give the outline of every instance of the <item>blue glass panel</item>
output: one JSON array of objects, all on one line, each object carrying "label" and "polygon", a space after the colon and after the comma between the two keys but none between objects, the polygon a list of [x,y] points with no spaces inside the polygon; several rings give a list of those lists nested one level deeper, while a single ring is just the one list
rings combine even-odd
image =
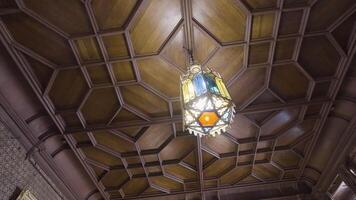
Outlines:
[{"label": "blue glass panel", "polygon": [[203,75],[200,73],[199,73],[195,75],[193,79],[193,83],[195,92],[197,96],[201,96],[199,95],[206,93],[207,90]]},{"label": "blue glass panel", "polygon": [[219,95],[219,90],[214,80],[214,78],[213,78],[207,74],[204,74],[204,77],[207,87],[209,90],[211,92]]},{"label": "blue glass panel", "polygon": [[229,122],[230,115],[228,114],[231,112],[228,111],[226,112],[225,113],[221,118],[222,119],[226,122]]}]

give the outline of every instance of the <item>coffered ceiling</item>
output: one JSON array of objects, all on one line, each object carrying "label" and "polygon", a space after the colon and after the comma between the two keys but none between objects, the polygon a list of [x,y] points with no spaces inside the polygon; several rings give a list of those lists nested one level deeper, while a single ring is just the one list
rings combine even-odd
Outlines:
[{"label": "coffered ceiling", "polygon": [[[308,165],[327,118],[354,53],[356,5],[354,0],[193,0],[63,0],[59,1],[41,0],[20,0],[16,1],[0,1],[1,27],[2,40],[24,76],[53,124],[64,136],[67,147],[73,151],[85,170],[86,174],[95,185],[98,199],[132,199],[168,195],[172,199],[209,199],[222,198],[229,195],[226,188],[242,189],[248,186],[298,183],[305,181],[312,185],[317,183],[323,170]],[[205,67],[211,67],[222,75],[237,107],[237,114],[230,130],[220,136],[198,138],[182,131],[179,91],[180,76],[188,67],[188,56],[185,48],[193,48],[194,58]]]}]

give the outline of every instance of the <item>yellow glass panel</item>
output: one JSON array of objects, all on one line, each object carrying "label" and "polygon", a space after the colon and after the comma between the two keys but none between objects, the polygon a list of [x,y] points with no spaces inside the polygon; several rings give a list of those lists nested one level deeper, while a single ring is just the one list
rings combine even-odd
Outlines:
[{"label": "yellow glass panel", "polygon": [[187,86],[188,85],[189,96],[189,100],[191,100],[195,98],[195,96],[194,87],[192,82],[189,78],[187,81],[188,82]]},{"label": "yellow glass panel", "polygon": [[184,103],[187,103],[189,100],[189,93],[187,81],[183,81],[182,86],[182,92]]},{"label": "yellow glass panel", "polygon": [[182,89],[184,102],[186,103],[193,99],[195,97],[194,88],[191,80],[189,79],[187,79],[183,81]]},{"label": "yellow glass panel", "polygon": [[224,83],[223,82],[221,78],[217,77],[216,76],[215,80],[220,92],[223,96],[224,97],[230,99],[231,99],[231,98],[228,91],[227,90]]}]

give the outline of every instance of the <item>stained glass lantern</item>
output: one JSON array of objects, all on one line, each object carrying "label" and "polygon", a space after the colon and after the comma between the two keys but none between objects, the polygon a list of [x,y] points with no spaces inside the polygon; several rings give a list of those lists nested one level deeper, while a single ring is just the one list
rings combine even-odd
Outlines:
[{"label": "stained glass lantern", "polygon": [[229,93],[220,75],[216,72],[208,68],[203,71],[200,65],[194,64],[189,69],[187,74],[181,76],[181,96],[183,119],[183,124],[184,130],[188,130],[190,134],[201,136],[209,135],[214,136],[226,131],[227,127],[231,124],[233,119],[235,110],[234,109],[235,106],[232,101]]}]

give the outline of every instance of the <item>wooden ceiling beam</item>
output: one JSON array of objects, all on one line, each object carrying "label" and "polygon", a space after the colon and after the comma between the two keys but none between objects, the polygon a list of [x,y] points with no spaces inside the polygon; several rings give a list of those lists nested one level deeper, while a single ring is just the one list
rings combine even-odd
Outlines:
[{"label": "wooden ceiling beam", "polygon": [[[42,63],[55,69],[57,68],[62,70],[67,69],[79,68],[82,66],[88,66],[86,67],[101,65],[105,65],[106,63],[111,64],[131,61],[129,62],[136,61],[151,58],[155,58],[160,57],[159,53],[156,53],[144,55],[136,55],[128,57],[116,58],[111,58],[105,61],[95,61],[91,62],[79,61],[82,63],[79,65],[59,65],[55,64],[47,59],[44,58],[32,50],[22,45],[15,41],[10,44],[15,46],[18,50],[36,60]],[[221,45],[221,48],[225,48],[235,46],[239,46],[247,44],[248,47],[250,43],[251,44],[255,44],[276,41],[272,38],[263,39],[256,41],[252,41],[248,42],[245,38],[245,41],[226,43],[221,44],[218,42],[219,45]],[[278,40],[293,39],[299,39],[302,37],[310,37],[320,35],[325,35],[329,33],[328,31],[324,31],[320,32],[314,32],[303,34],[293,34],[279,37]],[[67,41],[75,41],[74,39],[70,39]],[[209,35],[213,33],[210,33],[204,29]],[[201,25],[200,24],[198,28],[202,29]],[[198,23],[194,21],[194,24]],[[245,62],[244,65],[248,65]],[[215,38],[214,41],[217,42]],[[294,58],[297,56],[293,56]],[[300,43],[302,42],[297,42]]]},{"label": "wooden ceiling beam", "polygon": [[[121,28],[115,28],[111,29],[102,31],[99,31],[98,34],[100,37],[107,36],[117,35],[124,34],[125,32],[125,30]],[[96,36],[96,34],[92,33],[83,33],[81,34],[74,34],[70,36],[70,39],[75,40],[79,40],[84,39],[91,38]]]},{"label": "wooden ceiling beam", "polygon": [[[340,89],[342,85],[344,79],[349,68],[356,53],[356,36],[354,35],[350,38],[350,42],[349,46],[352,47],[347,54],[345,58],[340,55],[341,59],[340,59],[336,74],[336,80],[334,80],[330,90],[331,92],[330,97],[332,101],[336,101],[335,100]],[[322,129],[324,126],[327,120],[329,112],[333,109],[333,105],[332,103],[328,103],[322,110],[322,117],[317,125],[317,130],[313,136],[311,140],[311,145],[308,146],[306,155],[301,166],[299,180],[301,179],[305,169],[308,163],[312,156],[313,149],[314,149],[316,145]]]},{"label": "wooden ceiling beam", "polygon": [[[13,39],[3,22],[4,21],[0,21],[1,29],[0,27],[1,38],[0,36],[1,41],[14,61],[21,71],[28,82],[30,86],[41,103],[49,114],[49,115],[61,133],[64,133],[64,128],[60,121],[56,117],[53,113],[54,109],[49,105],[51,105],[48,101],[48,99],[44,98],[42,92],[41,88],[35,80],[36,80],[32,73],[29,73],[29,65],[24,57],[12,44],[14,40]],[[85,163],[83,153],[76,151],[74,139],[69,135],[64,135],[64,137],[73,151],[75,155],[83,166],[85,171],[87,172],[90,178],[101,193],[105,199],[109,199],[107,195],[104,192],[103,186],[98,183],[94,174],[91,172],[89,167]]]},{"label": "wooden ceiling beam", "polygon": [[[145,57],[137,57],[135,54],[129,32],[129,30],[134,20],[135,16],[139,15],[143,8],[142,3],[148,1],[139,1],[139,4],[135,8],[124,30],[115,30],[104,32],[100,32],[96,23],[89,0],[84,2],[93,28],[95,33],[90,35],[90,37],[95,37],[98,43],[104,59],[101,63],[107,66],[112,82],[112,87],[116,88],[118,99],[124,105],[120,92],[117,86],[122,86],[117,83],[111,69],[111,62],[121,62],[125,59],[134,63],[134,70],[138,80],[136,83],[141,81],[136,64],[137,60]],[[26,71],[28,66],[20,66],[25,76],[48,112],[50,112],[52,118],[62,133],[70,134],[66,136],[66,137],[80,161],[84,157],[81,152],[72,145],[76,143],[71,134],[78,132],[84,132],[100,130],[110,130],[135,126],[149,126],[155,124],[181,122],[182,116],[174,116],[172,110],[172,106],[170,107],[171,117],[155,118],[144,117],[147,121],[125,121],[116,126],[86,126],[83,116],[79,116],[82,123],[85,128],[69,128],[64,131],[64,125],[55,114],[58,113],[50,105],[50,101],[46,97],[41,95],[38,84],[36,84],[35,77]],[[323,111],[323,117],[327,116],[333,102],[333,99],[324,98],[326,99],[308,100],[303,100],[281,104],[272,104],[249,107],[237,111],[238,114],[244,114],[266,112],[280,110],[286,108],[297,107],[301,106],[305,107],[309,105],[320,104],[326,105]],[[102,38],[103,34],[124,34],[129,48],[129,58],[114,60],[110,60],[103,43]],[[192,34],[193,29],[191,13],[191,0],[182,1],[184,5],[185,21],[188,24],[185,36],[188,46],[191,49],[194,44]],[[198,152],[198,169],[200,184],[200,190],[196,190],[201,193],[203,200],[206,191],[203,185],[204,178],[202,175],[202,160],[201,141],[199,137],[197,140]],[[85,68],[86,64],[82,62],[76,49],[73,38],[69,38],[70,42],[77,59],[78,65],[69,67],[80,67],[87,82],[90,88],[94,87]],[[44,19],[30,12],[23,5],[22,9],[29,15],[47,27],[56,32],[64,37],[69,37],[61,32],[58,28],[49,23]],[[231,45],[245,45],[248,51],[249,45],[254,42],[262,42],[260,41],[250,41],[251,29],[251,13],[248,11],[249,19],[246,37],[246,41],[238,44],[228,44]],[[145,170],[145,163],[141,156],[146,153],[137,148],[138,154],[142,165],[124,165],[125,169],[143,166]],[[269,56],[270,64],[273,57],[275,45],[278,38],[275,29],[273,38],[271,41],[272,45]],[[323,32],[313,33],[309,35],[305,34],[303,29],[301,34],[290,36],[298,38],[317,35],[323,35]],[[300,39],[296,49],[295,60],[297,59],[302,39]],[[174,162],[165,162],[160,159],[158,166],[163,166]],[[101,193],[104,186],[94,180]],[[268,10],[260,12],[260,14],[264,12],[281,12],[280,7],[278,10],[270,11]],[[23,59],[20,55],[16,62],[23,64]],[[279,17],[277,17],[274,25],[276,30],[278,25]],[[151,87],[145,85],[149,90],[159,96]],[[19,51],[16,54],[22,55],[23,48],[18,48]],[[303,24],[306,25],[308,15],[306,13]],[[29,56],[34,56],[31,51],[25,50]],[[173,100],[160,96],[170,103]],[[335,80],[337,86],[341,82],[340,79]],[[236,154],[224,154],[224,156],[236,156]],[[96,175],[89,170],[91,178]],[[270,75],[269,72],[265,79],[269,79]],[[109,198],[107,194],[103,194],[106,199]],[[323,121],[321,121],[319,131],[323,124]],[[148,172],[144,171],[147,178],[148,178]],[[279,150],[274,145],[273,150]],[[159,55],[147,55],[153,57],[161,55]],[[257,154],[257,146],[254,153]],[[253,163],[259,163],[255,159]],[[122,192],[122,198],[126,197]],[[84,169],[88,168],[85,163]],[[42,58],[37,56],[37,60]],[[248,57],[248,53],[244,55]],[[333,89],[337,89],[336,85]],[[81,103],[84,104],[85,100]],[[264,149],[264,152],[268,150]],[[179,160],[175,160],[177,163]]]},{"label": "wooden ceiling beam", "polygon": [[15,0],[20,10],[30,16],[49,29],[53,31],[66,39],[69,39],[69,34],[68,34],[56,26],[51,23],[45,18],[28,8],[26,6],[24,0]]},{"label": "wooden ceiling beam", "polygon": [[16,8],[0,8],[0,16],[8,15],[11,14],[20,13],[21,11],[20,9]]},{"label": "wooden ceiling beam", "polygon": [[[356,138],[355,129],[356,131],[356,118],[354,115],[349,122],[349,123],[345,129],[343,134],[338,143],[336,146],[335,150],[328,161],[325,168],[322,172],[320,177],[321,177],[318,181],[315,187],[323,191],[326,191],[331,182],[331,174],[335,174],[337,170],[337,167],[339,167],[340,163],[344,162],[345,158],[348,154],[351,149],[355,146],[354,142]],[[356,55],[356,36],[353,37],[355,43],[354,44],[350,54],[349,57],[345,63],[345,72],[349,68],[352,62],[352,61]],[[307,158],[310,159],[311,156]]]},{"label": "wooden ceiling beam", "polygon": [[[70,127],[65,130],[65,134],[72,134],[84,132],[90,132],[102,130],[111,130],[129,127],[135,127],[150,126],[156,124],[178,123],[182,121],[182,115],[177,115],[172,117],[165,117],[153,118],[149,121],[138,120],[134,121],[124,121],[119,124],[115,125],[105,125],[101,126],[97,125],[93,126],[89,126],[85,128],[79,127]],[[317,104],[332,103],[331,99],[325,98],[315,99],[308,101],[302,100],[284,104],[269,104],[257,106],[249,107],[239,111],[238,109],[236,112],[238,114],[248,114],[266,112],[281,110],[286,108],[290,108],[304,106],[313,105]]]},{"label": "wooden ceiling beam", "polygon": [[[90,159],[88,158],[84,158],[87,163],[100,168],[108,171],[110,170],[123,169],[127,168],[128,169],[135,169],[143,167],[144,169],[147,167],[152,167],[159,166],[163,168],[163,166],[173,165],[177,165],[178,164],[183,166],[192,171],[197,171],[180,159],[166,160],[146,162],[142,160],[144,162],[132,164],[126,165],[128,166],[121,165],[111,166],[111,167]],[[225,153],[221,154],[217,157],[215,156],[209,161],[203,165],[202,169],[205,169],[215,162],[216,160],[221,159],[233,158],[237,157],[235,152],[230,152],[232,153]],[[274,149],[270,149],[266,148],[257,150],[257,153],[267,153],[265,154],[276,152],[291,151],[295,152],[294,151],[293,149],[287,146],[283,146],[285,147],[277,147]],[[238,156],[254,155],[255,151],[250,150],[252,151],[245,150],[247,151],[241,151]],[[245,166],[252,166],[252,162],[241,162],[243,163],[239,163],[236,165],[240,167]],[[269,162],[267,161],[261,161],[257,160],[255,164],[265,164]],[[207,150],[205,148],[201,147],[203,151]],[[123,157],[123,159],[128,158],[130,157]],[[211,178],[207,178],[207,180],[211,180]],[[150,154],[153,155],[158,155],[156,154]],[[142,167],[141,164],[142,163],[143,163]]]},{"label": "wooden ceiling beam", "polygon": [[356,4],[355,4],[352,6],[338,18],[335,22],[330,25],[327,29],[330,33],[332,32],[338,27],[353,14],[356,12]]},{"label": "wooden ceiling beam", "polygon": [[[14,47],[17,50],[23,53],[41,63],[53,69],[55,69],[59,68],[59,66],[51,61],[47,59],[30,49],[24,46],[16,41],[12,38],[11,39],[10,45]],[[2,24],[3,27],[6,27],[6,25]],[[6,29],[3,30],[6,31]]]},{"label": "wooden ceiling beam", "polygon": [[[188,62],[194,62],[195,51],[194,50],[194,40],[193,25],[192,20],[193,22],[192,11],[192,1],[190,0],[183,0],[181,4],[183,8],[184,27],[185,45],[186,50],[187,48],[186,54],[187,58],[191,56],[191,58],[187,59],[187,65],[191,64]],[[201,197],[202,200],[205,200],[205,193],[203,192],[204,186],[203,165],[202,144],[202,142],[200,137],[196,137],[197,156],[196,157],[196,166],[198,177],[199,186],[199,190]]]},{"label": "wooden ceiling beam", "polygon": [[[266,189],[266,187],[270,188],[274,187],[279,188],[282,184],[285,186],[291,186],[293,185],[299,189],[297,190],[301,193],[299,194],[304,194],[308,192],[306,191],[305,191],[301,188],[299,188],[298,183],[297,181],[290,179],[291,180],[277,181],[272,181],[268,183],[264,183],[254,184],[255,183],[243,185],[223,186],[217,187],[215,188],[203,189],[202,193],[211,192],[223,192],[226,190],[232,190],[236,188],[245,189],[249,191],[264,189]],[[165,196],[169,195],[170,196],[186,194],[194,194],[200,191],[198,190],[200,189],[192,189],[190,190],[186,190],[178,192],[174,191],[170,191],[170,193],[147,195],[143,195],[139,198],[145,198],[154,197]],[[137,197],[131,197],[127,196],[126,195],[125,200],[137,199]],[[122,198],[114,198],[111,200],[122,200]]]}]

